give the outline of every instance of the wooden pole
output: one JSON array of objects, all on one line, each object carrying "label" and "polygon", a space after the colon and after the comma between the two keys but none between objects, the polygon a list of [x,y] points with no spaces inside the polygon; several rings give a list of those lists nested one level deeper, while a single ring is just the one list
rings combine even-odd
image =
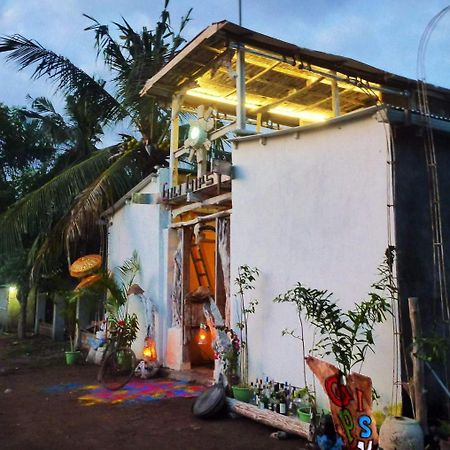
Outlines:
[{"label": "wooden pole", "polygon": [[410,297],[408,300],[409,313],[411,325],[413,347],[412,351],[413,373],[414,395],[415,417],[422,427],[424,434],[428,434],[427,413],[426,393],[424,375],[424,361],[418,357],[420,349],[420,340],[422,336],[421,320],[420,315],[419,302],[417,297]]},{"label": "wooden pole", "polygon": [[181,106],[182,101],[182,97],[179,93],[175,93],[172,98],[171,120],[170,143],[170,186],[178,185],[178,160],[175,156],[175,152],[178,150],[179,140],[179,113]]},{"label": "wooden pole", "polygon": [[297,419],[285,416],[266,409],[260,409],[256,406],[233,399],[227,398],[226,400],[228,408],[233,412],[263,424],[288,433],[297,435],[308,440],[309,434],[309,424],[301,421]]},{"label": "wooden pole", "polygon": [[[339,88],[338,83],[336,79],[333,79],[331,83],[332,93],[332,102],[333,116],[336,117],[340,116],[340,105]],[[336,72],[332,74],[336,75]]]},{"label": "wooden pole", "polygon": [[190,227],[195,225],[198,223],[208,222],[214,219],[229,216],[231,213],[231,209],[228,209],[228,210],[215,213],[205,216],[200,216],[194,219],[187,221],[181,222],[177,222],[170,225],[170,228],[175,229],[186,227]]}]

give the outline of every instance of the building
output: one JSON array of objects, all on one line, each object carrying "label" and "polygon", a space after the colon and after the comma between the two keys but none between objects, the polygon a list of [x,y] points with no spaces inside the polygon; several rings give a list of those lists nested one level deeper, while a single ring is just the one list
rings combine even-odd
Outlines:
[{"label": "building", "polygon": [[[136,248],[142,260],[141,286],[158,306],[160,318],[158,346],[164,364],[175,369],[187,369],[206,360],[195,351],[195,337],[202,318],[198,306],[186,301],[187,294],[200,286],[208,285],[227,324],[236,326],[236,309],[233,283],[240,265],[256,266],[261,271],[254,293],[260,301],[255,315],[250,318],[250,378],[269,377],[299,385],[301,381],[301,355],[297,341],[282,335],[282,329],[299,327],[293,306],[274,304],[272,300],[299,281],[308,286],[332,291],[346,309],[367,295],[388,246],[397,247],[396,273],[400,297],[392,317],[376,330],[376,353],[367,355],[362,372],[371,376],[385,406],[392,404],[392,385],[407,380],[410,362],[408,356],[411,340],[406,298],[419,296],[424,327],[429,336],[434,329],[446,337],[449,308],[445,261],[450,238],[450,193],[447,169],[450,163],[450,91],[384,72],[351,59],[301,48],[224,21],[207,27],[146,84],[142,92],[172,106],[171,150],[170,167],[157,170],[105,214],[110,218],[108,259],[110,268],[120,264]],[[184,110],[198,115],[185,141],[179,137],[180,114]],[[217,139],[232,135],[232,165],[225,160],[231,155],[217,150]],[[430,399],[442,398],[439,385],[430,373],[426,374]],[[444,403],[430,401],[437,415],[443,411]],[[196,160],[196,173],[186,170],[188,159]],[[442,380],[446,377],[445,366],[434,366]],[[308,336],[308,345],[312,346],[312,331]],[[399,329],[402,339],[398,346]]]}]

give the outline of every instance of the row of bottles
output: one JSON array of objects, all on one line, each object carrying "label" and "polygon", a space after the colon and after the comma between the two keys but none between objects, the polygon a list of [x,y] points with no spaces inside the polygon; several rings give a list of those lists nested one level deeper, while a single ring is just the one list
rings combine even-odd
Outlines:
[{"label": "row of bottles", "polygon": [[256,379],[255,383],[251,382],[251,386],[253,393],[251,403],[262,409],[267,409],[283,415],[292,416],[296,416],[299,408],[305,405],[305,400],[298,394],[302,391],[287,382],[283,383],[275,382],[267,377],[264,383],[262,379]]}]

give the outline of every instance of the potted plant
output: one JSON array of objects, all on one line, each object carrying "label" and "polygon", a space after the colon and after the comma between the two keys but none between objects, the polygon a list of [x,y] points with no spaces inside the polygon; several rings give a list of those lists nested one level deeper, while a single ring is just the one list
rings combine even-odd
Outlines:
[{"label": "potted plant", "polygon": [[233,394],[236,399],[249,403],[253,393],[248,383],[248,362],[249,350],[248,327],[248,319],[250,314],[254,314],[258,300],[254,299],[246,302],[245,293],[255,288],[253,284],[259,275],[259,271],[256,267],[252,268],[246,265],[243,265],[238,268],[238,275],[235,281],[237,287],[238,311],[238,319],[237,326],[239,330],[239,340],[240,344],[239,359],[239,384],[232,385]]},{"label": "potted plant", "polygon": [[307,384],[303,387],[298,389],[294,392],[294,399],[293,401],[296,408],[296,413],[298,418],[302,421],[307,423],[311,423],[311,417],[315,417],[317,413],[316,401],[315,396],[315,392]]},{"label": "potted plant", "polygon": [[76,304],[78,297],[78,293],[73,291],[59,291],[57,295],[59,301],[64,301],[63,314],[65,325],[66,333],[69,340],[69,350],[65,351],[66,365],[73,365],[79,360],[81,353],[77,348],[75,339],[77,323],[76,314]]},{"label": "potted plant", "polygon": [[[299,283],[292,289],[274,299],[275,302],[282,303],[288,302],[296,304],[300,324],[301,336],[296,336],[293,331],[284,329],[282,333],[300,338],[302,345],[304,378],[306,388],[307,384],[305,360],[306,352],[303,331],[303,316],[312,324],[320,338],[311,351],[318,350],[323,356],[332,354],[342,373],[342,377],[346,377],[355,365],[360,364],[360,371],[368,350],[374,352],[374,344],[373,331],[376,324],[382,323],[391,312],[390,302],[396,298],[396,287],[393,282],[392,269],[394,257],[394,247],[390,247],[386,250],[385,259],[379,268],[380,280],[372,285],[373,290],[369,294],[367,299],[355,304],[353,309],[345,311],[332,299],[332,294],[327,291],[308,288]],[[312,411],[313,417],[317,411]],[[373,391],[373,396],[377,394]]]},{"label": "potted plant", "polygon": [[121,365],[128,367],[131,362],[131,353],[122,350],[130,348],[132,343],[136,338],[137,332],[139,328],[137,315],[125,313],[121,318],[121,314],[111,315],[108,318],[109,331],[110,339],[116,343],[116,347],[118,350],[118,360]]},{"label": "potted plant", "polygon": [[97,279],[93,283],[88,285],[83,289],[84,295],[97,297],[101,296],[105,296],[104,306],[106,311],[107,326],[108,335],[115,344],[117,349],[121,349],[129,348],[136,338],[139,327],[137,315],[128,313],[128,293],[135,280],[136,276],[140,270],[140,265],[138,256],[135,250],[131,257],[124,262],[122,266],[115,268],[118,272],[116,276],[109,272],[104,272],[98,275]]}]

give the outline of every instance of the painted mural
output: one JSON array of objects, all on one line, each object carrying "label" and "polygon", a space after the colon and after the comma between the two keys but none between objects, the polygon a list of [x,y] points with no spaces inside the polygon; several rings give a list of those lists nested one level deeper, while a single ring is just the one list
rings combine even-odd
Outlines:
[{"label": "painted mural", "polygon": [[174,398],[190,398],[198,396],[206,388],[203,386],[180,381],[164,380],[154,380],[150,382],[138,379],[129,383],[120,390],[113,391],[105,389],[98,384],[86,385],[75,383],[71,383],[53,386],[45,389],[45,393],[52,394],[57,394],[75,392],[80,403],[85,406],[92,406],[100,404],[119,404],[126,405],[141,402],[148,402]]}]

